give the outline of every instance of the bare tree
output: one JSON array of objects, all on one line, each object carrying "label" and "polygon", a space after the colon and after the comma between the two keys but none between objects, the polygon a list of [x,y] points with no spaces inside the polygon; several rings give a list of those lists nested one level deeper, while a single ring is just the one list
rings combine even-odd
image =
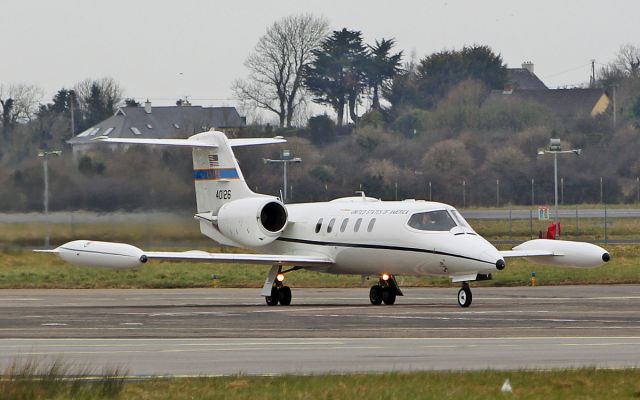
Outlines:
[{"label": "bare tree", "polygon": [[43,96],[43,90],[39,87],[35,85],[25,84],[11,84],[7,85],[0,85],[0,105],[2,108],[2,118],[3,124],[10,124],[18,122],[26,122],[31,120],[36,114],[39,108],[40,102]]},{"label": "bare tree", "polygon": [[308,14],[297,14],[277,21],[267,28],[266,33],[259,40],[253,52],[244,63],[250,73],[246,80],[237,80],[232,87],[236,96],[241,102],[252,103],[257,107],[273,112],[278,115],[280,127],[291,126],[297,107],[303,99],[303,71],[313,58],[312,51],[317,48],[328,31],[328,23],[326,19]]},{"label": "bare tree", "polygon": [[82,130],[99,122],[114,114],[117,108],[123,102],[123,91],[119,84],[112,78],[106,77],[99,79],[86,79],[77,83],[74,87],[75,95],[80,109],[81,119],[79,130]]},{"label": "bare tree", "polygon": [[95,96],[96,88],[98,89],[100,99],[106,109],[107,108],[113,111],[122,101],[123,95],[123,91],[119,84],[112,78],[108,77],[106,77],[99,79],[86,79],[77,83],[74,87],[74,90],[81,109],[85,110],[90,106],[92,95]]},{"label": "bare tree", "polygon": [[640,47],[632,44],[627,44],[622,46],[619,50],[615,60],[613,64],[620,70],[624,72],[627,76],[635,78],[640,76]]}]

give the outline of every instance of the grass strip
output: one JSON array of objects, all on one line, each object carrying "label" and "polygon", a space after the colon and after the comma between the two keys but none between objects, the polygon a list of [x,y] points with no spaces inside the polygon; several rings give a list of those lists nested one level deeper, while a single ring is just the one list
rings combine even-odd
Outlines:
[{"label": "grass strip", "polygon": [[[84,387],[77,380],[66,381],[49,377],[48,382],[55,381],[56,390],[38,383],[32,388],[24,384],[31,381],[25,378],[0,381],[0,397],[4,399],[64,399],[68,398],[91,399],[170,399],[174,400],[191,399],[312,399],[317,400],[366,398],[379,399],[462,399],[466,400],[485,399],[564,399],[637,399],[640,395],[640,369],[606,370],[586,368],[579,369],[544,371],[530,370],[508,371],[433,372],[297,376],[257,377],[243,376],[188,378],[163,378],[134,381],[114,380],[105,394],[105,385],[94,385],[82,391],[78,389]],[[506,378],[510,381],[512,392],[507,393],[500,392]]]}]

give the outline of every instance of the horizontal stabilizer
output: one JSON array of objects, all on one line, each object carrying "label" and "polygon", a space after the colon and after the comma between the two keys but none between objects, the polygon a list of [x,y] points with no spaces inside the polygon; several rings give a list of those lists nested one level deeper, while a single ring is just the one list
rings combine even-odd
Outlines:
[{"label": "horizontal stabilizer", "polygon": [[[211,140],[205,135],[196,135],[186,139],[165,139],[143,138],[113,138],[106,136],[100,136],[92,139],[99,142],[125,144],[160,145],[171,146],[179,146],[195,148],[215,148],[219,147],[215,141]],[[272,144],[284,143],[287,141],[281,137],[275,137],[273,138],[249,138],[227,139],[228,144],[232,147]]]},{"label": "horizontal stabilizer", "polygon": [[271,144],[286,143],[285,139],[279,136],[272,138],[248,138],[228,139],[229,144],[233,147],[246,146],[262,145]]},{"label": "horizontal stabilizer", "polygon": [[110,138],[105,136],[101,136],[94,139],[92,139],[101,142],[111,143],[132,144],[159,145],[178,146],[212,148],[216,148],[219,146],[214,143],[209,143],[202,141],[187,139],[154,139],[132,138]]}]

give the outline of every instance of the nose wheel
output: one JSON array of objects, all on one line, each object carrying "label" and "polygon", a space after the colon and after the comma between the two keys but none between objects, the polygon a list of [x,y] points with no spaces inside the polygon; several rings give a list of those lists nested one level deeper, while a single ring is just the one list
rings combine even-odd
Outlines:
[{"label": "nose wheel", "polygon": [[459,290],[458,295],[458,303],[461,307],[465,308],[470,306],[472,302],[472,293],[469,284],[466,282],[464,282],[461,289]]}]

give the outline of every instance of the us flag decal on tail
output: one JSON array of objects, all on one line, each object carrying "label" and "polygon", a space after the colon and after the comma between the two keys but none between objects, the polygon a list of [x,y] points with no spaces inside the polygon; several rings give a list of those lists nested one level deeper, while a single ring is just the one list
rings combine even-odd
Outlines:
[{"label": "us flag decal on tail", "polygon": [[219,166],[218,155],[216,154],[209,154],[208,156],[209,166],[211,167],[215,167]]}]

